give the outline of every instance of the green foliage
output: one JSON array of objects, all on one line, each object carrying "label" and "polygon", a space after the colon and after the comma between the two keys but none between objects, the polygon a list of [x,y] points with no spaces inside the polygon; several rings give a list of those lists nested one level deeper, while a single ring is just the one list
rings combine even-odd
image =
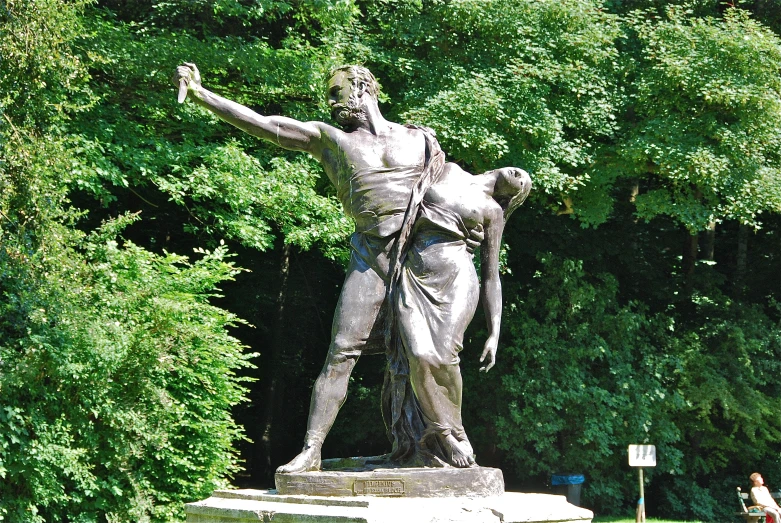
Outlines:
[{"label": "green foliage", "polygon": [[175,202],[185,205],[192,202],[188,207],[194,216],[206,219],[190,226],[190,230],[196,233],[204,230],[213,235],[223,233],[245,245],[262,251],[272,246],[274,238],[271,225],[275,224],[282,232],[287,242],[307,250],[317,243],[323,245],[325,255],[330,258],[347,259],[342,243],[352,230],[352,223],[342,214],[340,202],[334,197],[322,197],[316,191],[317,176],[313,161],[300,158],[294,162],[281,158],[272,159],[269,171],[264,171],[257,159],[244,153],[234,142],[216,149],[204,159],[206,163],[195,169],[186,179],[173,175],[157,181],[159,187],[171,196]]},{"label": "green foliage", "polygon": [[[68,2],[63,7],[62,2],[50,0],[5,0],[0,11],[0,93],[0,115],[5,114],[21,125],[42,126],[75,111],[87,110],[95,101],[87,85],[84,62],[70,51],[69,44],[83,32],[82,19],[78,16],[92,0],[79,0]],[[8,122],[0,122],[1,127]]]},{"label": "green foliage", "polygon": [[232,279],[238,272],[223,247],[199,254],[195,262],[173,254],[154,254],[116,236],[138,218],[126,213],[87,235],[75,227],[87,214],[70,203],[72,187],[97,187],[87,174],[104,172],[97,151],[106,151],[78,136],[62,136],[68,121],[95,101],[84,63],[72,47],[82,28],[82,3],[40,2],[6,2],[0,42],[4,58],[0,64],[3,122],[0,155],[0,473],[0,520],[18,522],[180,521],[184,502],[203,497],[237,471],[239,461],[233,444],[244,436],[230,416],[231,408],[243,399],[244,389],[236,371],[249,364],[243,345],[226,331],[241,322],[235,315],[209,304],[219,282]]},{"label": "green foliage", "polygon": [[778,322],[770,319],[757,307],[739,307],[724,296],[694,298],[695,316],[684,325],[669,314],[651,314],[639,303],[620,304],[618,284],[612,275],[587,271],[582,262],[547,255],[539,259],[541,266],[524,297],[508,304],[503,323],[504,331],[497,376],[466,379],[468,388],[480,398],[495,396],[499,399],[473,401],[470,410],[479,457],[481,439],[493,434],[505,462],[512,463],[520,477],[544,477],[560,471],[586,474],[584,494],[587,505],[602,513],[615,514],[632,505],[637,490],[632,471],[626,467],[626,449],[628,444],[649,443],[657,445],[658,465],[647,473],[660,512],[674,517],[721,521],[734,510],[722,501],[747,480],[730,472],[777,459],[773,449],[779,437],[777,406],[780,391],[771,376],[777,375],[781,350]]},{"label": "green foliage", "polygon": [[[619,33],[617,19],[601,10],[591,1],[574,0],[565,2],[470,1],[453,3],[434,3],[413,16],[396,19],[387,11],[396,7],[382,2],[368,11],[378,24],[376,60],[392,75],[403,75],[405,96],[399,109],[401,117],[435,128],[445,151],[478,172],[502,165],[519,165],[533,173],[537,190],[555,194],[583,183],[587,178],[585,169],[593,160],[598,141],[614,133],[616,107],[621,95],[615,88],[619,71],[614,41]],[[395,73],[400,53],[403,57],[401,71]]]},{"label": "green foliage", "polygon": [[672,216],[692,231],[704,230],[709,222],[731,219],[756,226],[758,213],[781,210],[781,189],[778,170],[781,141],[777,116],[781,109],[781,81],[778,74],[781,57],[781,39],[751,18],[746,11],[730,8],[722,19],[690,17],[689,12],[671,7],[662,21],[639,12],[629,21],[639,40],[641,63],[635,72],[633,109],[640,118],[625,137],[619,154],[626,163],[626,172],[648,179],[647,187],[636,199],[638,217],[648,220],[661,214]]},{"label": "green foliage", "polygon": [[[682,362],[677,386],[686,403],[672,415],[672,420],[681,430],[682,441],[681,450],[687,458],[679,463],[679,476],[665,481],[671,493],[662,495],[665,512],[678,517],[695,517],[707,520],[725,519],[731,515],[733,506],[724,506],[723,500],[734,491],[734,486],[746,483],[746,477],[763,463],[772,463],[779,459],[774,447],[779,439],[781,428],[777,407],[781,390],[775,378],[780,370],[781,338],[778,321],[770,319],[760,307],[736,303],[718,293],[694,296],[694,316],[689,325],[679,326],[680,333],[673,349]],[[743,477],[730,477],[731,481],[712,481],[699,485],[694,478],[715,477],[733,471],[743,471]],[[692,492],[695,496],[683,502],[678,491]]]},{"label": "green foliage", "polygon": [[679,467],[682,455],[674,446],[680,439],[680,428],[672,423],[671,416],[682,405],[682,398],[674,385],[681,366],[680,359],[666,350],[670,342],[671,319],[648,314],[640,304],[619,305],[617,281],[608,274],[587,274],[581,262],[546,255],[540,259],[541,267],[526,298],[509,302],[504,322],[505,341],[500,357],[507,362],[491,380],[506,403],[493,420],[483,420],[495,424],[498,445],[518,470],[530,475],[542,475],[565,471],[587,473],[588,486],[584,492],[591,506],[607,513],[613,513],[634,496],[633,483],[627,483],[626,446],[631,443],[654,443],[659,448],[660,466],[672,471]]},{"label": "green foliage", "polygon": [[137,218],[124,216],[85,236],[72,228],[73,211],[68,211],[59,171],[69,153],[59,141],[29,138],[16,133],[3,148],[0,199],[0,405],[0,519],[7,521],[169,521],[181,518],[182,502],[205,496],[216,487],[225,486],[224,477],[239,470],[233,443],[243,435],[230,416],[230,408],[242,400],[244,391],[234,371],[248,365],[242,345],[225,330],[240,321],[234,315],[208,304],[217,284],[238,274],[224,248],[202,253],[195,263],[174,254],[156,255],[126,241],[121,247],[115,239],[117,232]]},{"label": "green foliage", "polygon": [[191,220],[183,225],[185,230],[215,241],[224,236],[261,251],[269,248],[280,231],[286,242],[307,249],[317,245],[329,259],[344,259],[346,251],[344,246],[350,227],[333,195],[327,192],[319,178],[322,169],[309,158],[293,154],[278,156],[282,151],[242,136],[192,104],[176,105],[175,90],[170,81],[171,65],[187,60],[203,64],[204,84],[231,91],[225,94],[242,103],[276,105],[289,116],[307,119],[315,115],[325,117],[321,105],[322,82],[328,68],[319,55],[306,47],[276,50],[261,40],[248,41],[231,37],[218,41],[201,42],[186,34],[151,32],[144,26],[116,24],[103,15],[90,20],[94,33],[86,44],[97,58],[91,62],[91,74],[107,82],[94,87],[103,101],[74,124],[79,133],[72,138],[86,160],[73,171],[71,183],[94,194],[105,204],[110,206],[127,187],[158,208],[162,197],[185,208]]}]

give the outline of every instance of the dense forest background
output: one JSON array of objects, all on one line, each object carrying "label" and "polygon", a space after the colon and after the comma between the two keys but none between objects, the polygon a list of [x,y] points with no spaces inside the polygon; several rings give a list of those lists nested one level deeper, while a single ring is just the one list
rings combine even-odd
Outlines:
[{"label": "dense forest background", "polygon": [[[481,465],[501,467],[510,490],[548,491],[551,473],[584,473],[583,503],[601,515],[632,513],[637,495],[636,472],[627,466],[627,444],[656,444],[659,465],[647,471],[648,515],[716,521],[734,518],[736,486],[748,487],[747,474],[760,469],[772,489],[781,487],[781,0],[534,0],[3,0],[0,4],[0,522],[181,521],[184,504],[227,484],[269,488],[275,468],[295,455],[303,442],[310,391],[328,348],[331,316],[340,288],[351,227],[316,161],[252,139],[190,103],[178,105],[172,75],[179,62],[196,62],[207,88],[259,111],[306,120],[328,120],[323,85],[332,66],[362,62],[382,84],[381,108],[388,119],[433,127],[449,159],[475,173],[509,164],[524,167],[534,178],[533,194],[507,225],[503,258],[504,320],[497,366],[488,374],[476,373],[485,329],[478,311],[461,358],[465,384],[465,423]],[[324,457],[380,454],[389,450],[379,410],[383,357],[365,357],[356,369],[347,402],[324,448]]]}]

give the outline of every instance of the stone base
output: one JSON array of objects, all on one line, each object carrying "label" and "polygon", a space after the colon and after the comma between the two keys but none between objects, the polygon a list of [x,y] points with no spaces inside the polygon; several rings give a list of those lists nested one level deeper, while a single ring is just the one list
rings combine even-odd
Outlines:
[{"label": "stone base", "polygon": [[262,522],[285,523],[472,523],[560,523],[567,522],[590,523],[593,517],[591,511],[569,504],[564,496],[507,492],[499,496],[481,497],[419,498],[400,498],[367,496],[333,497],[290,495],[279,494],[274,490],[245,490],[216,491],[206,500],[186,505],[187,523],[253,523]]},{"label": "stone base", "polygon": [[341,497],[358,496],[403,497],[475,497],[498,496],[504,493],[504,483],[501,469],[481,467],[459,468],[378,468],[366,467],[337,470],[327,470],[323,471],[274,475],[278,494],[290,495],[337,496]]}]

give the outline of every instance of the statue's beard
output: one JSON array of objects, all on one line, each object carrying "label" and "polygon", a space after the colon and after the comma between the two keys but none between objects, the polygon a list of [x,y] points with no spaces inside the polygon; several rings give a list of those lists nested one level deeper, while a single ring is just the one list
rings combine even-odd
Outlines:
[{"label": "statue's beard", "polygon": [[358,103],[358,98],[354,96],[350,96],[346,104],[337,103],[332,106],[331,115],[334,120],[342,127],[347,128],[356,127],[356,125],[367,120],[366,112],[362,106]]}]

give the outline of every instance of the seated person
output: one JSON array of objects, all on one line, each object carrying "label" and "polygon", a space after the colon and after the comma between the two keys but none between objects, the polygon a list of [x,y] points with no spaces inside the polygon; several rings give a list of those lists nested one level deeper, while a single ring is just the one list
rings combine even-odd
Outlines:
[{"label": "seated person", "polygon": [[773,498],[764,483],[762,476],[757,471],[750,476],[753,485],[750,492],[751,499],[755,505],[762,507],[766,514],[770,515],[774,523],[781,523],[781,508]]}]

